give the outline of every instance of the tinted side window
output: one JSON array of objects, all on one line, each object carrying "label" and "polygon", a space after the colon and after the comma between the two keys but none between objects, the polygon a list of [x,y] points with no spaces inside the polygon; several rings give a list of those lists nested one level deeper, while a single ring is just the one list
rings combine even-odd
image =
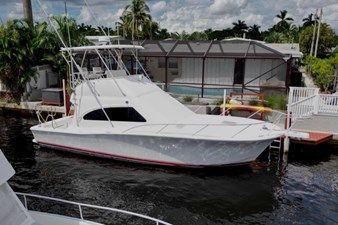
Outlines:
[{"label": "tinted side window", "polygon": [[[111,121],[119,121],[138,122],[146,122],[146,121],[134,108],[130,107],[122,107],[118,108],[105,108],[105,111]],[[88,113],[84,116],[84,120],[96,120],[107,121],[107,119],[102,109],[98,109]]]}]

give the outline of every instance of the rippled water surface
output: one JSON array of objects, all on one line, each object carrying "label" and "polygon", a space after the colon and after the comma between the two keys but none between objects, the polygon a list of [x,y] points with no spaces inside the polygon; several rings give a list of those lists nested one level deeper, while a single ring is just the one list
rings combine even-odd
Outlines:
[{"label": "rippled water surface", "polygon": [[[33,119],[24,119],[7,113],[0,116],[0,147],[16,171],[16,175],[10,180],[10,184],[15,191],[25,192],[129,210],[162,219],[173,224],[338,224],[338,151],[336,147],[323,145],[319,148],[301,148],[296,146],[292,149],[287,166],[280,164],[278,158],[278,154],[272,154],[270,164],[268,154],[262,155],[258,163],[254,166],[243,168],[227,168],[212,170],[176,170],[165,168],[137,165],[64,153],[35,146],[32,142],[32,135],[28,128],[38,122]],[[83,210],[87,218],[101,221],[111,224],[143,224],[143,221],[97,211]],[[49,211],[66,212],[71,215],[77,215],[77,211],[69,206],[59,206],[48,202],[41,203],[30,199],[31,208]]]}]

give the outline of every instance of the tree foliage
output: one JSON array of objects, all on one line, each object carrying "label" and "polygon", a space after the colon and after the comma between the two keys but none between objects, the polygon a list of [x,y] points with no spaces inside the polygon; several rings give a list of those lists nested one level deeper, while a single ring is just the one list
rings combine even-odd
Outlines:
[{"label": "tree foliage", "polygon": [[310,14],[302,20],[303,22],[303,27],[305,27],[309,26],[314,25],[315,21],[314,19],[314,15],[312,13]]},{"label": "tree foliage", "polygon": [[144,0],[132,0],[131,3],[126,6],[122,15],[120,24],[124,33],[126,37],[130,38],[133,37],[136,39],[138,39],[146,37],[150,38],[154,36],[152,32],[156,33],[159,28],[158,24],[152,20],[149,7]]},{"label": "tree foliage", "polygon": [[234,35],[238,37],[242,37],[245,32],[247,31],[248,27],[246,23],[244,22],[246,21],[238,20],[238,21],[233,23],[232,22],[233,26],[232,30]]},{"label": "tree foliage", "polygon": [[314,79],[316,85],[318,85],[321,89],[321,90],[326,92],[330,90],[333,85],[334,77],[334,64],[335,64],[338,57],[336,56],[333,57],[329,59],[321,59],[311,56],[307,56],[306,58],[306,62],[309,67],[310,73]]},{"label": "tree foliage", "polygon": [[291,28],[291,23],[294,21],[293,18],[287,16],[287,10],[281,10],[279,15],[278,13],[276,16],[279,20],[279,21],[273,28],[274,31],[279,32],[284,32]]},{"label": "tree foliage", "polygon": [[[66,76],[66,65],[60,51],[61,43],[56,33],[50,28],[46,22],[33,24],[27,23],[23,20],[12,20],[0,26],[0,80],[9,91],[9,97],[16,101],[20,101],[21,96],[25,90],[26,83],[36,76],[36,71],[33,67],[43,64],[49,64],[55,72],[56,72],[61,76]],[[81,45],[86,43],[84,35],[80,32],[75,20],[68,19],[64,17],[54,17],[53,20],[58,31],[65,43],[68,45],[68,28],[71,39],[71,45],[74,46]]]},{"label": "tree foliage", "polygon": [[49,51],[52,37],[47,30],[47,24],[45,23],[33,25],[20,20],[12,20],[0,26],[0,80],[10,92],[9,93],[10,97],[16,101],[20,101],[23,91],[24,93],[26,83],[32,79],[35,75],[36,71],[33,67],[42,62],[44,57],[45,53]]},{"label": "tree foliage", "polygon": [[[335,34],[333,30],[328,24],[324,23],[321,26],[319,39],[318,48],[318,52],[317,56],[322,58],[326,56],[331,52],[331,48],[334,47],[335,38]],[[300,48],[302,52],[306,55],[310,53],[312,38],[314,26],[313,25],[305,28],[301,31],[299,39],[300,41]]]}]

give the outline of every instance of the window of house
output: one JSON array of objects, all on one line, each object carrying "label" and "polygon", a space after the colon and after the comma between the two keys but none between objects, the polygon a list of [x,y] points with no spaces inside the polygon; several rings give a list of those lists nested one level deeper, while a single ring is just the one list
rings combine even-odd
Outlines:
[{"label": "window of house", "polygon": [[176,58],[170,58],[168,62],[169,66],[168,64],[168,67],[171,68],[177,69],[178,67],[178,59]]},{"label": "window of house", "polygon": [[[134,108],[130,107],[118,107],[116,108],[106,108],[104,109],[108,116],[111,121],[115,121],[134,122],[146,122],[146,121]],[[104,113],[102,109],[98,109],[88,113],[84,116],[84,120],[95,120],[106,121],[108,120]]]},{"label": "window of house", "polygon": [[[178,67],[178,59],[176,58],[169,58],[168,61],[168,68],[172,68],[177,69]],[[158,59],[158,68],[164,68],[166,67],[165,62],[165,58],[161,57],[159,58]]]},{"label": "window of house", "polygon": [[165,68],[166,67],[165,62],[165,58],[163,57],[159,57],[158,60],[158,68]]}]

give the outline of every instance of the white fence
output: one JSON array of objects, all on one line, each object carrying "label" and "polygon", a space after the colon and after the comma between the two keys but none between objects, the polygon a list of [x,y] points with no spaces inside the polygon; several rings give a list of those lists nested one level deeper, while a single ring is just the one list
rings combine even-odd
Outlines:
[{"label": "white fence", "polygon": [[338,115],[338,95],[321,94],[319,95],[318,106],[318,113]]},{"label": "white fence", "polygon": [[338,95],[332,94],[320,94],[318,88],[294,87],[290,87],[289,97],[288,102],[288,114],[292,119],[294,121],[300,118],[308,117],[315,114],[319,114],[338,115]]}]

